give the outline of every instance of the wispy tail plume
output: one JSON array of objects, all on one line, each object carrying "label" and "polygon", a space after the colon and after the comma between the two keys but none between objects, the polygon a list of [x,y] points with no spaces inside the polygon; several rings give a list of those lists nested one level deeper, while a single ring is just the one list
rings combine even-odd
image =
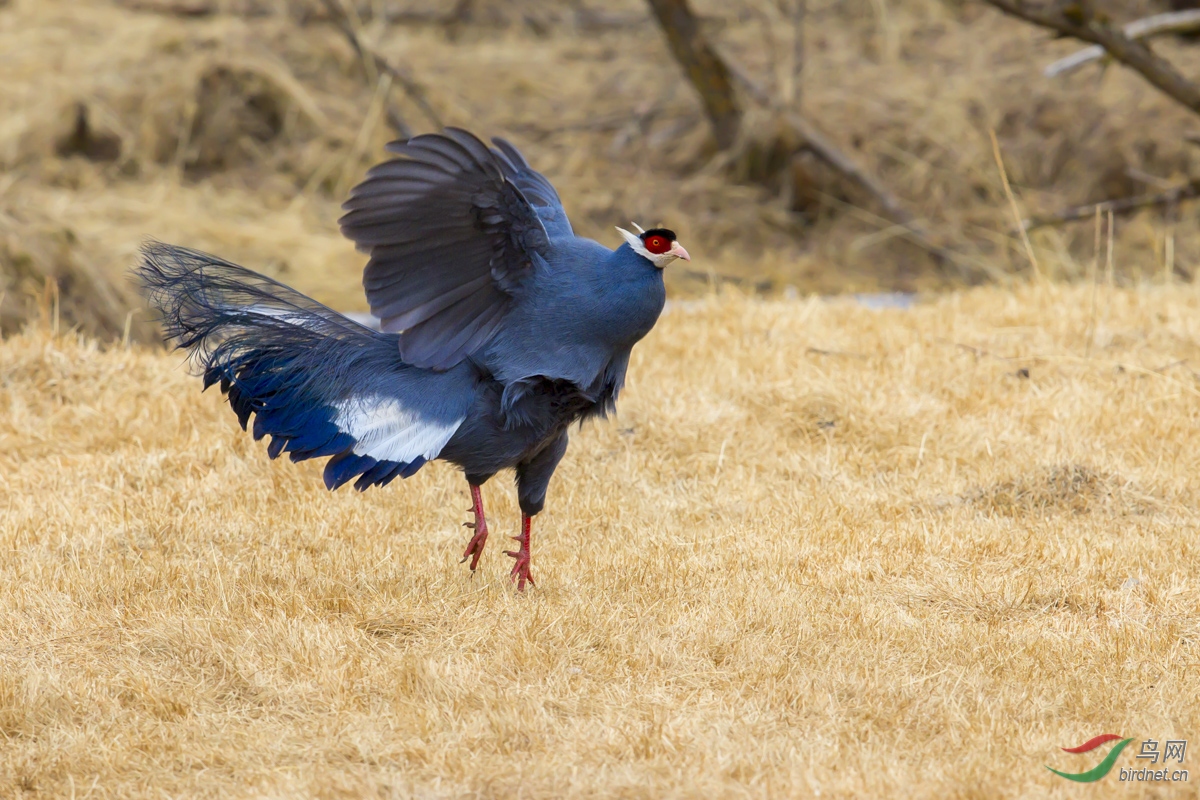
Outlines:
[{"label": "wispy tail plume", "polygon": [[248,336],[260,345],[279,336],[286,336],[287,346],[295,348],[298,334],[306,338],[356,339],[366,336],[373,338],[378,334],[275,280],[201,251],[151,241],[142,247],[142,260],[134,274],[146,299],[158,311],[165,337],[179,347],[190,351],[194,359],[207,365],[220,349],[235,350],[245,345]]},{"label": "wispy tail plume", "polygon": [[158,311],[166,338],[188,352],[193,366],[202,374],[205,388],[219,382],[244,430],[254,414],[254,439],[272,435],[268,452],[272,459],[287,451],[293,461],[333,455],[324,473],[329,489],[361,475],[355,485],[359,489],[413,474],[427,460],[423,457],[398,461],[355,454],[356,437],[339,422],[350,399],[365,393],[371,397],[391,386],[402,386],[412,369],[400,361],[397,335],[374,331],[265,276],[210,255],[190,249],[154,242],[142,247],[142,262],[133,271],[148,302]]}]

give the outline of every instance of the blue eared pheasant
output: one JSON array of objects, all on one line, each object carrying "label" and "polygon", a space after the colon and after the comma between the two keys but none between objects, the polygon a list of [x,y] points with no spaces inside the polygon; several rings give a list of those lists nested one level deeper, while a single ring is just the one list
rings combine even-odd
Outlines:
[{"label": "blue eared pheasant", "polygon": [[150,303],[160,312],[167,338],[188,351],[207,386],[219,384],[244,429],[252,416],[255,440],[270,434],[269,456],[288,453],[293,461],[329,456],[323,479],[330,490],[352,480],[359,491],[413,475],[427,462],[440,458],[463,469],[473,498],[474,533],[462,557],[475,570],[489,535],[479,488],[498,471],[514,467],[523,520],[511,575],[521,590],[530,582],[530,521],[543,507],[549,482],[566,449],[570,424],[611,411],[625,379],[631,348],[655,325],[666,299],[661,269],[677,258],[691,259],[670,230],[619,231],[626,241],[614,251],[574,234],[555,189],[511,144],[497,138],[491,148],[467,131],[452,128],[387,146],[398,157],[374,167],[351,194],[340,222],[343,233],[370,257],[362,280],[372,312],[382,320],[382,332],[363,326],[269,278],[210,255],[160,243],[146,244],[136,274]]}]

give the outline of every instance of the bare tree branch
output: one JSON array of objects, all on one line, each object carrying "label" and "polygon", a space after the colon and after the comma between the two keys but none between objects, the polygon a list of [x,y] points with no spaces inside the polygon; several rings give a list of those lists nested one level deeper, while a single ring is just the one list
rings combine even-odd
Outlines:
[{"label": "bare tree branch", "polygon": [[765,50],[768,69],[763,82],[763,88],[778,98],[778,106],[786,108],[799,108],[798,82],[804,59],[804,21],[806,9],[806,0],[747,0],[749,11],[758,17],[762,30],[759,40]]},{"label": "bare tree branch", "polygon": [[1058,225],[1069,222],[1093,218],[1097,211],[1104,212],[1123,213],[1145,208],[1168,205],[1194,198],[1200,197],[1200,180],[1196,180],[1160,193],[1146,194],[1115,199],[1103,202],[1072,207],[1053,214],[1028,218],[1021,221],[1021,227],[1027,232],[1038,228]]},{"label": "bare tree branch", "polygon": [[627,14],[619,16],[595,10],[587,6],[583,0],[569,0],[569,4],[573,11],[575,24],[580,30],[589,31],[618,30],[645,24],[646,18],[639,14]]},{"label": "bare tree branch", "polygon": [[753,100],[767,107],[775,109],[812,152],[847,180],[861,188],[877,202],[888,219],[902,227],[909,238],[942,261],[955,265],[965,274],[974,268],[963,262],[962,257],[936,243],[915,216],[885,186],[842,151],[800,114],[780,108],[772,99],[770,93],[756,82],[738,65],[726,58],[728,70]]},{"label": "bare tree branch", "polygon": [[210,16],[217,13],[219,7],[211,0],[118,0],[118,4],[132,11],[143,11],[188,18],[197,18]]},{"label": "bare tree branch", "polygon": [[[365,44],[338,0],[322,0],[324,5],[362,61],[369,81],[371,76],[367,67],[368,63],[373,67],[376,73],[387,73],[399,84],[429,120],[435,129],[441,129],[443,124],[439,116],[429,103],[422,87],[408,72],[392,64]],[[395,110],[389,105],[387,111],[389,122],[398,133],[406,138],[412,136],[412,131]]]},{"label": "bare tree branch", "polygon": [[776,113],[804,143],[804,147],[810,150],[844,178],[869,194],[881,208],[885,217],[902,228],[908,239],[930,252],[941,265],[953,264],[965,278],[974,279],[980,271],[977,265],[969,264],[965,258],[936,243],[917,218],[873,176],[840,150],[807,120],[757,82],[727,56],[720,53],[703,37],[697,20],[685,0],[648,0],[666,35],[672,51],[701,97],[718,143],[722,150],[728,150],[735,144],[743,113],[737,104],[733,86],[735,80],[752,100]]},{"label": "bare tree branch", "polygon": [[[1200,29],[1200,8],[1182,11],[1163,13],[1139,19],[1127,24],[1123,30],[1124,35],[1131,39],[1147,39],[1170,33],[1193,32]],[[1069,73],[1091,62],[1104,58],[1105,49],[1097,44],[1054,62],[1046,67],[1043,73],[1048,79]]]},{"label": "bare tree branch", "polygon": [[676,61],[682,66],[689,81],[699,94],[718,146],[722,150],[728,149],[736,140],[742,116],[726,64],[718,55],[702,33],[699,22],[685,0],[647,0],[662,29]]},{"label": "bare tree branch", "polygon": [[1025,0],[984,0],[989,4],[1009,15],[1074,38],[1100,46],[1112,58],[1141,74],[1145,79],[1165,94],[1195,113],[1200,113],[1200,87],[1183,77],[1169,62],[1158,56],[1143,43],[1129,37],[1121,30],[1112,26],[1103,15],[1093,13],[1090,2],[1083,0],[1051,0],[1034,4]]},{"label": "bare tree branch", "polygon": [[472,0],[457,0],[448,9],[442,8],[433,9],[393,8],[387,7],[372,16],[376,19],[382,19],[390,24],[405,25],[426,25],[446,27],[450,27],[467,23],[470,19],[472,8]]},{"label": "bare tree branch", "polygon": [[799,110],[801,99],[800,83],[805,59],[805,24],[807,13],[807,0],[793,0],[794,4],[792,11],[792,49],[790,87],[786,101],[791,108]]},{"label": "bare tree branch", "polygon": [[[876,200],[890,218],[918,235],[927,244],[932,244],[924,233],[919,232],[915,217],[879,182],[845,154],[801,116],[789,110],[728,57],[718,53],[702,36],[695,18],[684,0],[648,0],[668,37],[677,58],[688,70],[688,76],[708,108],[711,93],[720,94],[712,101],[721,107],[721,114],[733,117],[732,121],[717,121],[710,108],[709,117],[715,131],[722,125],[728,125],[730,140],[721,146],[725,149],[732,145],[739,126],[742,112],[734,102],[732,80],[737,81],[749,97],[760,104],[779,113],[814,153],[849,181],[862,188]],[[695,54],[703,52],[703,66],[697,66]],[[701,74],[698,78],[692,66]]]}]

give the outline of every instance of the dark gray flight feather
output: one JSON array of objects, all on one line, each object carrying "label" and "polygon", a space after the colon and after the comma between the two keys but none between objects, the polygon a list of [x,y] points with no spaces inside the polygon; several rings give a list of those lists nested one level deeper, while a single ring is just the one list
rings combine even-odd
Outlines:
[{"label": "dark gray flight feather", "polygon": [[533,259],[545,257],[550,239],[538,206],[552,219],[566,221],[556,194],[545,178],[533,171],[511,144],[497,143],[501,150],[493,150],[467,131],[449,128],[442,134],[428,134],[388,145],[388,150],[402,157],[374,167],[352,192],[340,223],[343,233],[371,256],[362,279],[372,313],[381,318],[384,330],[400,332],[400,353],[406,364],[446,371],[485,344],[495,333],[512,303],[513,295],[533,270]]}]

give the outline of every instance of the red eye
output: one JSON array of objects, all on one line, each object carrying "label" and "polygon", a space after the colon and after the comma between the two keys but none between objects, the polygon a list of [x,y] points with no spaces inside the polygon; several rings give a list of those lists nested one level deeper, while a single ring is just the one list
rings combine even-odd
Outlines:
[{"label": "red eye", "polygon": [[662,254],[667,252],[670,248],[670,244],[664,236],[654,235],[645,239],[644,244],[647,250],[653,254]]}]

